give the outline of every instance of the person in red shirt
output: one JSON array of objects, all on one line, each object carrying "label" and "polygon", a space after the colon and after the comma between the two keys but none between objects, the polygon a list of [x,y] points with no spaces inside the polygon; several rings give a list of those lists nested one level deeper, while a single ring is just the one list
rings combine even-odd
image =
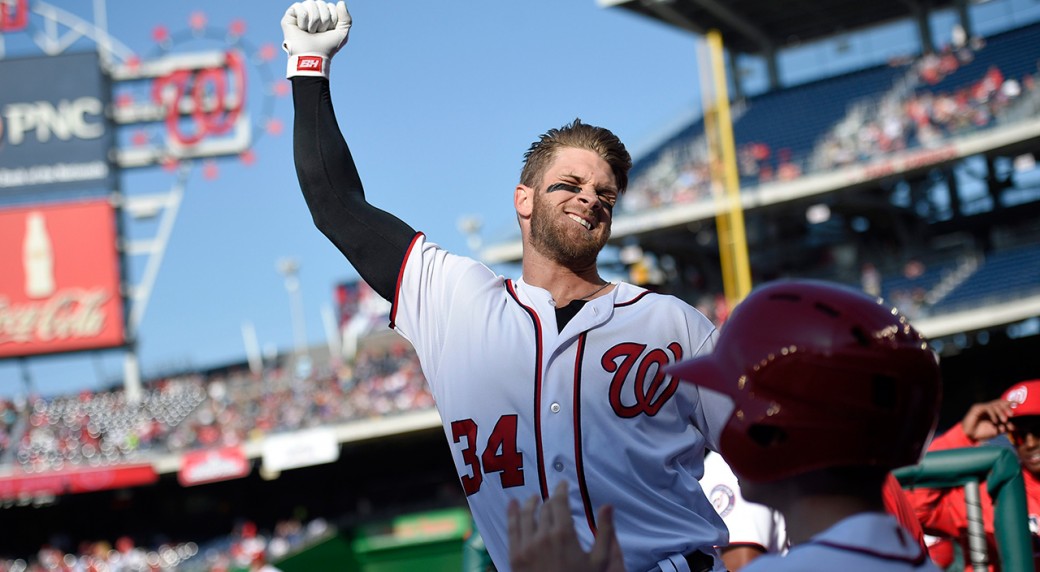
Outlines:
[{"label": "person in red shirt", "polygon": [[[1013,445],[1021,463],[1025,485],[1030,532],[1033,539],[1035,568],[1040,571],[1040,379],[1014,384],[998,399],[973,405],[959,423],[932,441],[928,451],[970,447],[982,444],[1001,435],[1006,435]],[[963,486],[946,489],[915,489],[908,491],[908,496],[926,533],[953,539],[961,545],[963,553],[967,554],[968,547],[966,506]],[[983,516],[992,571],[1000,570],[994,530],[994,508],[984,486],[980,486]]]},{"label": "person in red shirt", "polygon": [[882,486],[882,501],[887,512],[894,516],[897,520],[924,549],[928,549],[923,529],[916,515],[914,505],[910,503],[910,499],[893,474],[889,472]]}]

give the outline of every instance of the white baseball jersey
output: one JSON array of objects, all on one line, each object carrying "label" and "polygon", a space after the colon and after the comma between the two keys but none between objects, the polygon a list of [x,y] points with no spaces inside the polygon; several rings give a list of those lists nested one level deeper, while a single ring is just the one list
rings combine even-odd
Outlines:
[{"label": "white baseball jersey", "polygon": [[708,498],[729,529],[729,546],[755,546],[767,553],[785,553],[789,547],[785,521],[781,513],[766,506],[748,501],[742,497],[737,478],[729,466],[720,454],[713,452],[707,455],[704,462],[704,475],[699,481]]},{"label": "white baseball jersey", "polygon": [[889,513],[860,513],[844,519],[804,543],[793,546],[786,555],[764,555],[752,561],[742,572],[803,572],[811,570],[848,572],[939,572],[939,568],[932,562],[927,553],[913,537]]},{"label": "white baseball jersey", "polygon": [[472,514],[499,571],[509,571],[506,503],[512,498],[522,502],[536,494],[545,499],[560,481],[569,481],[571,507],[578,536],[587,550],[592,544],[596,510],[605,503],[615,506],[615,523],[627,570],[688,569],[682,555],[700,549],[713,554],[713,546],[726,544],[726,527],[699,487],[705,445],[717,448],[719,433],[733,406],[728,398],[661,374],[662,367],[712,350],[717,334],[711,322],[682,301],[621,282],[606,295],[589,301],[559,333],[550,292],[518,280],[506,280],[475,260],[448,253],[419,233],[411,245],[400,274],[390,324],[414,345],[435,399]]}]

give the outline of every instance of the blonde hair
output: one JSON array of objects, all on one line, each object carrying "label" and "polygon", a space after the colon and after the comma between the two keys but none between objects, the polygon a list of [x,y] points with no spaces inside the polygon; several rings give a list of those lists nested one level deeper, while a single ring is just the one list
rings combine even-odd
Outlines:
[{"label": "blonde hair", "polygon": [[524,154],[524,164],[520,178],[520,183],[531,188],[536,188],[546,170],[552,162],[558,149],[567,147],[585,149],[594,152],[608,163],[614,175],[619,194],[624,193],[628,183],[628,173],[632,165],[631,156],[619,138],[608,129],[587,124],[581,122],[577,117],[574,121],[559,128],[552,128],[540,136],[538,141],[534,142]]}]

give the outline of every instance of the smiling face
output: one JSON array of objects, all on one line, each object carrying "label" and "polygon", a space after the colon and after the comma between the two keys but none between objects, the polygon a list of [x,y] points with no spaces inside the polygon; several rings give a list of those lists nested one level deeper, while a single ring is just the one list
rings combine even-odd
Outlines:
[{"label": "smiling face", "polygon": [[592,264],[609,237],[612,219],[611,211],[618,195],[615,178],[608,163],[593,151],[565,146],[557,150],[553,162],[545,171],[538,188],[528,190],[531,196],[530,233],[530,244],[544,256],[562,265]]},{"label": "smiling face", "polygon": [[1011,419],[1015,429],[1009,435],[1019,457],[1023,468],[1035,475],[1040,477],[1040,416],[1030,415]]}]

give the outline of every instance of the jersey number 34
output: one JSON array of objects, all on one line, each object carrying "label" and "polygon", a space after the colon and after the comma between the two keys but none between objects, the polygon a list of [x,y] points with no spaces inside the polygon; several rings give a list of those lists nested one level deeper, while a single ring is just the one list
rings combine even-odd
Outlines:
[{"label": "jersey number 34", "polygon": [[464,437],[466,441],[465,447],[461,452],[463,461],[470,467],[470,475],[460,475],[460,481],[467,496],[474,494],[480,489],[485,474],[498,472],[503,489],[524,485],[523,460],[522,454],[517,448],[517,415],[513,414],[500,417],[489,437],[483,451],[478,456],[478,427],[475,421],[468,419],[453,421],[451,427],[453,441],[458,444]]}]

